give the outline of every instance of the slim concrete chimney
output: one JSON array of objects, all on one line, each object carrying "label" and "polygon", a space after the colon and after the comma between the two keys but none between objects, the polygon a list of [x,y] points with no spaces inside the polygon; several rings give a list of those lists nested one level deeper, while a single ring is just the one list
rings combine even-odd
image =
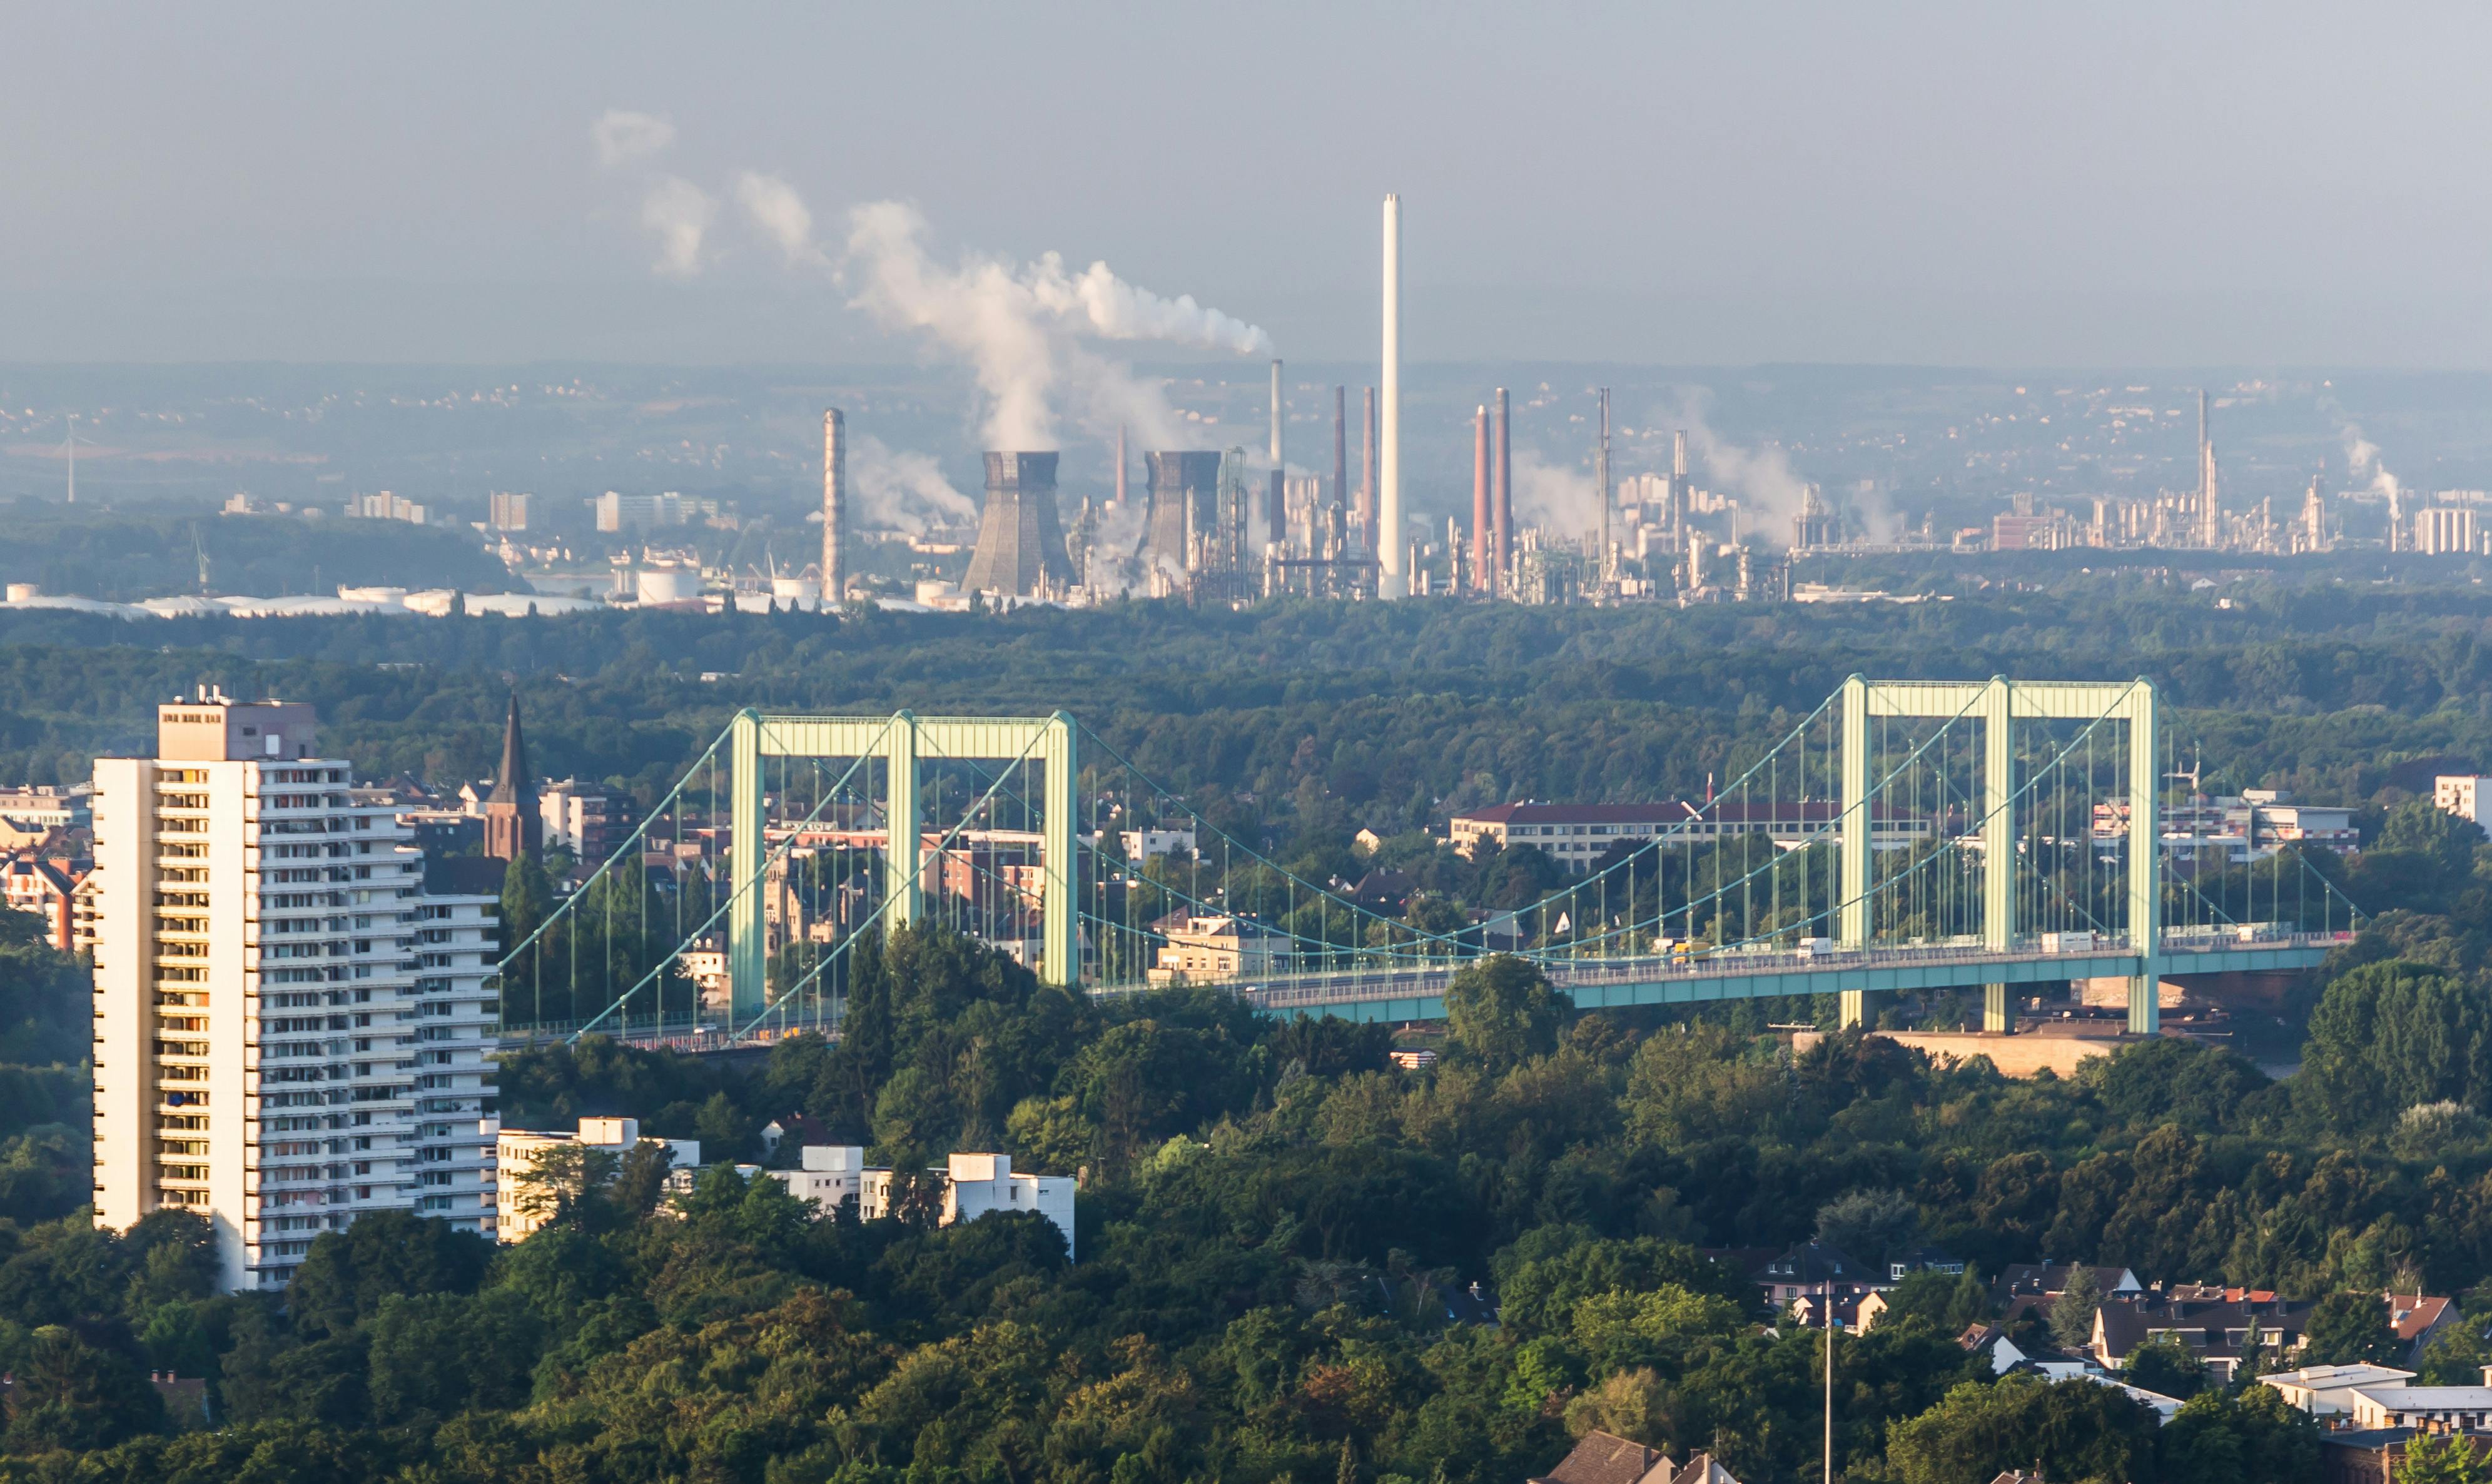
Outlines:
[{"label": "slim concrete chimney", "polygon": [[1403,520],[1400,451],[1400,336],[1401,211],[1398,194],[1386,194],[1382,208],[1381,443],[1380,464],[1380,534],[1374,537],[1381,563],[1379,585],[1380,599],[1398,599],[1408,595],[1409,570]]},{"label": "slim concrete chimney", "polygon": [[824,477],[822,513],[823,517],[821,562],[822,603],[836,606],[846,598],[845,516],[846,486],[844,414],[834,407],[823,414]]},{"label": "slim concrete chimney", "polygon": [[1490,585],[1489,554],[1494,545],[1490,502],[1490,438],[1488,409],[1483,403],[1476,408],[1474,422],[1474,484],[1472,501],[1472,523],[1470,586],[1475,591],[1487,592]]},{"label": "slim concrete chimney", "polygon": [[1269,451],[1271,466],[1267,483],[1267,521],[1269,542],[1285,546],[1288,540],[1283,389],[1282,385],[1283,362],[1275,357],[1270,364]]},{"label": "slim concrete chimney", "polygon": [[1269,446],[1270,461],[1276,468],[1284,465],[1285,458],[1284,409],[1282,381],[1283,364],[1278,357],[1270,362],[1269,402]]},{"label": "slim concrete chimney", "polygon": [[2220,502],[2217,489],[2215,456],[2210,434],[2208,395],[2203,387],[2199,395],[2200,445],[2200,508],[2202,544],[2210,550],[2223,546]]},{"label": "slim concrete chimney", "polygon": [[1346,504],[1346,387],[1337,384],[1333,429],[1333,472],[1328,503],[1331,508],[1340,508]]},{"label": "slim concrete chimney", "polygon": [[1492,517],[1495,538],[1493,583],[1499,594],[1508,591],[1513,541],[1511,486],[1510,404],[1507,389],[1500,387],[1496,392],[1495,458]]},{"label": "slim concrete chimney", "polygon": [[1687,433],[1683,429],[1675,432],[1673,474],[1670,490],[1670,506],[1669,524],[1675,540],[1688,524],[1690,500],[1687,454]]},{"label": "slim concrete chimney", "polygon": [[1358,498],[1357,517],[1361,539],[1371,555],[1377,550],[1378,445],[1378,411],[1377,389],[1365,388],[1364,407],[1363,475]]},{"label": "slim concrete chimney", "polygon": [[1614,498],[1611,463],[1610,430],[1610,395],[1607,386],[1599,389],[1599,436],[1596,460],[1596,478],[1601,508],[1600,549],[1597,555],[1596,579],[1605,590],[1611,576],[1612,555],[1612,513]]}]

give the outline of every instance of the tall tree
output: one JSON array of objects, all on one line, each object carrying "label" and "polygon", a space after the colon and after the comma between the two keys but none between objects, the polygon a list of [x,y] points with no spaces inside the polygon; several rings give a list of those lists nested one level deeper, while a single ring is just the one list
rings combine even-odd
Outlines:
[{"label": "tall tree", "polygon": [[2050,1326],[2055,1340],[2066,1349],[2079,1350],[2091,1345],[2101,1299],[2100,1286],[2091,1265],[2080,1263],[2073,1267],[2065,1285],[2051,1308]]},{"label": "tall tree", "polygon": [[1444,996],[1448,1037],[1452,1048],[1463,1056],[1494,1072],[1507,1069],[1531,1056],[1548,1054],[1556,1050],[1560,1020],[1566,1001],[1533,964],[1511,955],[1498,954],[1471,963],[1452,977]]}]

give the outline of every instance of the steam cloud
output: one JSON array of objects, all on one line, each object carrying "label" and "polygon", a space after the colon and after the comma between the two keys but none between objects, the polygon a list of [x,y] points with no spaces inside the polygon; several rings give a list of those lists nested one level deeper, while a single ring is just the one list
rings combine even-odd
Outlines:
[{"label": "steam cloud", "polygon": [[[1722,438],[1706,422],[1701,401],[1690,399],[1667,425],[1686,428],[1694,460],[1706,473],[1710,482],[1735,495],[1740,508],[1742,532],[1758,532],[1788,545],[1793,519],[1803,512],[1808,484],[1794,471],[1784,451],[1770,445],[1751,450]],[[1883,490],[1865,481],[1854,489],[1849,509],[1869,541],[1895,541],[1904,524]]]},{"label": "steam cloud", "polygon": [[748,170],[740,172],[735,181],[735,197],[750,223],[780,249],[788,266],[828,266],[828,260],[814,240],[812,214],[794,189],[779,177]]},{"label": "steam cloud", "polygon": [[641,205],[640,223],[659,239],[659,254],[655,270],[670,277],[691,277],[699,273],[702,244],[715,213],[715,201],[689,181],[669,175],[652,185]]},{"label": "steam cloud", "polygon": [[[912,331],[969,365],[986,404],[982,430],[987,448],[1041,452],[1058,447],[1060,419],[1100,436],[1127,427],[1146,448],[1181,448],[1188,440],[1161,387],[1099,349],[1100,344],[1152,341],[1245,355],[1268,353],[1272,343],[1263,330],[1185,295],[1164,296],[1120,279],[1101,260],[1076,272],[1054,252],[1024,264],[969,252],[944,262],[927,249],[928,223],[915,207],[893,201],[871,202],[849,211],[844,252],[836,262],[816,236],[814,215],[793,186],[778,176],[743,169],[732,179],[731,195],[743,221],[791,267],[828,268],[857,308],[890,328]],[[867,521],[915,532],[938,520],[973,519],[978,505],[945,480],[935,460],[860,434],[851,445],[851,484]],[[678,277],[697,276],[719,202],[689,180],[667,174],[649,183],[638,220],[660,242],[656,272]],[[664,117],[614,108],[596,120],[591,131],[601,165],[610,169],[648,159],[672,145],[675,128]],[[1112,514],[1096,547],[1093,585],[1118,589],[1135,579],[1128,551],[1141,542],[1138,511]]]},{"label": "steam cloud", "polygon": [[2382,464],[2380,448],[2364,436],[2358,426],[2348,422],[2341,430],[2351,481],[2362,481],[2367,477],[2367,488],[2394,502],[2401,500],[2403,488],[2398,478]]},{"label": "steam cloud", "polygon": [[592,134],[601,165],[609,169],[658,153],[673,142],[675,130],[667,118],[631,110],[609,109],[592,125]]},{"label": "steam cloud", "polygon": [[867,524],[923,534],[932,524],[972,521],[979,511],[975,502],[952,486],[932,455],[894,450],[869,433],[853,436],[848,452],[849,482]]},{"label": "steam cloud", "polygon": [[1535,450],[1517,446],[1512,452],[1514,507],[1517,519],[1525,523],[1538,523],[1569,537],[1599,528],[1601,518],[1600,498],[1592,477],[1579,469],[1546,462]]},{"label": "steam cloud", "polygon": [[846,262],[855,306],[891,327],[916,331],[968,361],[989,405],[984,431],[989,447],[1037,451],[1058,446],[1058,402],[1068,402],[1079,424],[1101,434],[1121,422],[1137,427],[1148,445],[1171,446],[1177,427],[1159,389],[1086,345],[1085,341],[1154,341],[1243,354],[1269,351],[1264,332],[1183,295],[1172,300],[1123,282],[1100,261],[1074,275],[1055,252],[1021,265],[971,254],[950,265],[936,260],[926,248],[927,222],[914,207],[884,200],[852,210]]}]

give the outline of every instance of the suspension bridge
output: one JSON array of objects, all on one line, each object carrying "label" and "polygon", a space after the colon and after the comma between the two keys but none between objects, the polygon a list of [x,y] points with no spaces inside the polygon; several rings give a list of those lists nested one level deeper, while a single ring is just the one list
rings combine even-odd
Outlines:
[{"label": "suspension bridge", "polygon": [[[1830,994],[1846,1025],[1871,1019],[1872,995],[1980,991],[1983,1028],[2010,1031],[2023,994],[2080,981],[2124,987],[2131,1032],[2158,1029],[2158,984],[2171,977],[2307,969],[2354,932],[2359,916],[2330,877],[2331,852],[2251,823],[2210,848],[2202,821],[2210,811],[2148,682],[1882,682],[1854,677],[1806,716],[1733,754],[1734,779],[1664,825],[1617,829],[1580,874],[1510,859],[1535,841],[1511,840],[1459,860],[1443,849],[1402,853],[1419,888],[1391,903],[1364,898],[1320,857],[1284,861],[1260,832],[1215,818],[1061,711],[1044,718],[736,715],[625,842],[534,921],[515,921],[499,972],[504,1038],[514,1044],[596,1034],[697,1050],[758,1045],[804,1031],[837,1034],[859,961],[892,930],[937,922],[1011,954],[1045,983],[1103,996],[1186,984],[1218,986],[1271,1014],[1394,1022],[1442,1018],[1450,980],[1485,953],[1521,957],[1585,1008]],[[1537,879],[1517,905],[1464,905]]]}]

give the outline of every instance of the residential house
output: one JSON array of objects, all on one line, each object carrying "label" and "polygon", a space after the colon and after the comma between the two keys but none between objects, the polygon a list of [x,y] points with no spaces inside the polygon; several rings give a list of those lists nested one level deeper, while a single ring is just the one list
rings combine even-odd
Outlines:
[{"label": "residential house", "polygon": [[765,1125],[760,1131],[759,1138],[766,1155],[775,1154],[782,1141],[793,1138],[798,1149],[818,1145],[830,1145],[836,1143],[828,1129],[813,1118],[801,1113],[790,1113]]},{"label": "residential house", "polygon": [[2085,1351],[2070,1352],[2035,1344],[2019,1345],[2008,1337],[2004,1329],[1991,1324],[1974,1324],[1959,1336],[1959,1345],[1969,1352],[1988,1356],[1994,1377],[2018,1369],[2055,1380],[2106,1378],[2098,1363]]},{"label": "residential house", "polygon": [[[2010,1319],[2032,1307],[2047,1308],[2063,1291],[2075,1265],[2046,1261],[2039,1263],[2011,1263],[2003,1266],[1992,1285],[1993,1305]],[[2130,1268],[2114,1265],[2094,1265],[2092,1269],[2098,1291],[2106,1296],[2143,1292],[2145,1288]]]},{"label": "residential house", "polygon": [[2107,1369],[2121,1370],[2136,1348],[2165,1336],[2179,1341],[2207,1365],[2215,1380],[2228,1384],[2237,1367],[2247,1359],[2272,1357],[2290,1358],[2301,1349],[2315,1302],[2285,1300],[2272,1291],[2177,1285],[2169,1290],[2107,1298],[2097,1310],[2092,1350]]},{"label": "residential house", "polygon": [[1527,1484],[1739,1484],[1708,1452],[1698,1452],[1684,1467],[1677,1466],[1662,1451],[1596,1430],[1580,1439],[1572,1451],[1546,1474],[1531,1477]]},{"label": "residential house", "polygon": [[1805,1294],[1837,1291],[1847,1288],[1861,1290],[1892,1286],[1878,1270],[1856,1261],[1829,1244],[1812,1240],[1790,1247],[1752,1270],[1752,1277],[1764,1291],[1768,1306],[1778,1311]]},{"label": "residential house", "polygon": [[2154,1409],[2159,1423],[2171,1420],[2183,1404],[2180,1399],[2123,1382],[2106,1375],[2092,1357],[2082,1352],[2071,1353],[2040,1347],[2021,1348],[1997,1326],[1977,1323],[1959,1337],[1959,1344],[1970,1352],[1987,1355],[1993,1375],[2002,1375],[2012,1370],[2038,1376],[2050,1381],[2082,1381],[2116,1386],[2134,1400]]},{"label": "residential house", "polygon": [[1967,1271],[1966,1261],[1934,1247],[1921,1246],[1891,1258],[1887,1264],[1889,1279],[1897,1283],[1919,1272],[1932,1272],[1959,1276]]},{"label": "residential house", "polygon": [[1877,1319],[1890,1307],[1881,1291],[1854,1286],[1837,1286],[1830,1292],[1804,1294],[1791,1301],[1790,1310],[1795,1323],[1801,1328],[1824,1328],[1829,1311],[1837,1328],[1862,1333],[1873,1328]]},{"label": "residential house", "polygon": [[88,872],[64,858],[44,858],[28,849],[0,860],[0,898],[10,907],[41,917],[44,940],[64,954],[77,952],[73,904],[78,885]]},{"label": "residential house", "polygon": [[2418,1294],[2406,1295],[2390,1293],[2387,1295],[2390,1324],[2401,1346],[2403,1357],[2409,1361],[2418,1360],[2423,1349],[2443,1327],[2460,1318],[2459,1309],[2449,1297]]},{"label": "residential house", "polygon": [[1356,905],[1386,917],[1401,917],[1407,912],[1409,900],[1420,890],[1416,878],[1405,872],[1379,869],[1370,871],[1350,889],[1350,896]]},{"label": "residential house", "polygon": [[1241,915],[1187,915],[1154,924],[1168,940],[1159,951],[1159,962],[1148,969],[1145,976],[1152,985],[1215,982],[1263,976],[1285,971],[1290,961],[1293,940],[1264,924]]}]

